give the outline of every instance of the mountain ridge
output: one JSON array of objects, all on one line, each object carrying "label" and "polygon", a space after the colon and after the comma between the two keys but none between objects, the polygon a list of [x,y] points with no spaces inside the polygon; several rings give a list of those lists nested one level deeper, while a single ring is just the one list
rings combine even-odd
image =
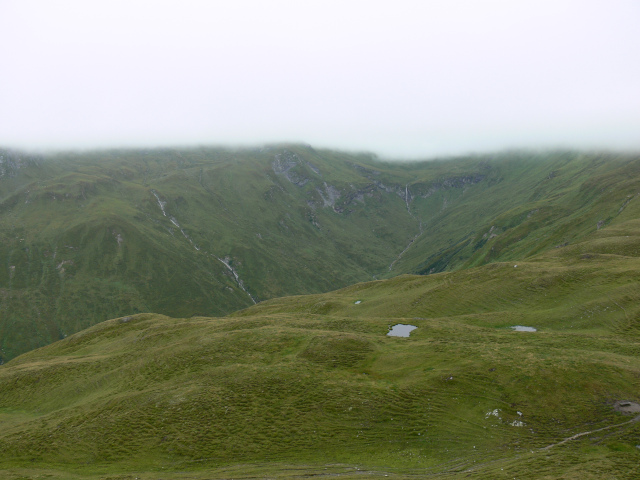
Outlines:
[{"label": "mountain ridge", "polygon": [[[92,480],[339,477],[446,478],[563,478],[584,480],[638,473],[640,358],[640,156],[558,152],[534,158],[523,153],[401,166],[287,145],[283,150],[249,151],[241,161],[230,151],[133,152],[44,161],[43,171],[14,161],[0,178],[1,250],[6,267],[0,271],[0,333],[7,362],[0,366],[0,475],[11,480],[43,478]],[[408,338],[388,337],[389,327],[399,323],[417,327]],[[202,315],[208,300],[220,310],[219,316]],[[184,311],[184,316],[148,312],[158,309]],[[278,288],[306,295],[278,296]]]},{"label": "mountain ridge", "polygon": [[[120,150],[33,156],[5,152],[0,188],[0,219],[3,232],[0,285],[4,298],[0,312],[0,336],[3,360],[109,318],[150,310],[175,316],[224,315],[262,299],[331,290],[360,281],[406,273],[432,273],[529,255],[578,239],[627,211],[635,211],[637,156],[572,152],[530,153],[516,152],[439,161],[400,163],[381,162],[369,154],[353,154],[290,145],[247,150],[201,149]],[[616,192],[597,192],[599,180]],[[545,233],[540,241],[533,232]],[[558,222],[570,223],[557,229]]]}]

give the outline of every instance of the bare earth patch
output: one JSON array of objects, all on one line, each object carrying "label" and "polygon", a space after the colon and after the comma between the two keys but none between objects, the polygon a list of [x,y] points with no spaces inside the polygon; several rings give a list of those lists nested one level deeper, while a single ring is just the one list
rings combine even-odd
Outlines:
[{"label": "bare earth patch", "polygon": [[640,404],[634,402],[628,401],[617,401],[614,405],[614,409],[619,412],[627,414],[640,413]]}]

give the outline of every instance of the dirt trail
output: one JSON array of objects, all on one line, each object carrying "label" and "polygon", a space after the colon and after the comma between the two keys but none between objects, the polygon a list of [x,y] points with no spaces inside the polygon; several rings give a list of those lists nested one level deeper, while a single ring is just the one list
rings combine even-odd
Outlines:
[{"label": "dirt trail", "polygon": [[567,438],[561,441],[547,446],[540,449],[540,450],[544,451],[563,444],[576,439],[583,436],[602,431],[614,428],[616,428],[636,422],[640,421],[640,415],[639,415],[628,421],[618,424],[612,425],[594,430],[580,433]]},{"label": "dirt trail", "polygon": [[[611,429],[622,427],[636,422],[640,422],[640,415],[638,415],[627,421],[618,424],[612,425],[589,431],[579,433],[553,444],[548,445],[537,450],[534,452],[541,452],[549,450],[554,447],[564,444],[568,442],[590,434]],[[511,458],[499,458],[475,464],[470,468],[464,471],[467,472],[472,472],[485,467],[491,464],[499,464],[506,461],[511,461],[519,459],[524,456],[522,453]],[[631,405],[621,406],[620,402],[616,402],[615,409],[618,411],[622,411],[628,413],[637,413],[640,409],[640,404],[633,402],[624,402]],[[530,454],[534,454],[533,449]]]}]

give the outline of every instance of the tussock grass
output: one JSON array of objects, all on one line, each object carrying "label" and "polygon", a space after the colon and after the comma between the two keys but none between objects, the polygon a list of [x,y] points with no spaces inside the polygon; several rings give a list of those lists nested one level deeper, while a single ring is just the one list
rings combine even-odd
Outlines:
[{"label": "tussock grass", "polygon": [[[638,473],[640,423],[613,408],[620,399],[640,403],[640,212],[637,157],[562,152],[465,158],[446,162],[386,164],[365,155],[349,155],[297,146],[280,146],[261,151],[197,150],[111,151],[12,161],[0,183],[0,252],[7,267],[0,270],[0,335],[3,359],[15,358],[0,367],[0,474],[3,478],[114,479],[371,477],[414,478],[634,478]],[[216,256],[228,259],[250,292],[262,300],[286,294],[313,294],[275,298],[226,316],[215,317],[252,304],[250,298]],[[386,337],[389,327],[399,322],[417,326],[409,338]],[[159,195],[188,238],[161,211],[154,193]],[[512,331],[515,324],[538,328],[536,333]]]},{"label": "tussock grass", "polygon": [[258,150],[190,149],[117,150],[37,156],[4,151],[6,173],[0,180],[0,358],[3,362],[31,349],[39,347],[110,318],[150,311],[177,317],[224,315],[253,304],[251,298],[238,284],[233,274],[216,257],[227,259],[240,277],[246,290],[257,300],[330,291],[359,282],[409,273],[436,273],[492,263],[528,259],[561,245],[568,248],[592,235],[603,242],[590,253],[638,255],[637,222],[639,215],[638,155],[568,152],[518,152],[409,163],[383,163],[371,155],[320,150],[298,145],[278,145]]},{"label": "tussock grass", "polygon": [[[388,475],[395,478],[418,478],[431,475],[443,478],[600,478],[621,473],[632,477],[637,470],[639,425],[612,408],[618,400],[639,401],[640,373],[638,258],[618,254],[584,253],[600,247],[599,237],[563,250],[557,249],[519,264],[497,263],[471,269],[426,276],[407,276],[355,285],[329,294],[292,297],[267,301],[228,317],[176,319],[155,314],[141,314],[107,321],[44,348],[24,354],[0,368],[0,466],[9,479],[49,472],[52,478],[301,478],[308,475],[352,477]],[[396,322],[417,325],[409,338],[386,337],[387,329]],[[538,327],[537,333],[512,331],[513,324]],[[600,430],[545,450],[570,436]]]}]

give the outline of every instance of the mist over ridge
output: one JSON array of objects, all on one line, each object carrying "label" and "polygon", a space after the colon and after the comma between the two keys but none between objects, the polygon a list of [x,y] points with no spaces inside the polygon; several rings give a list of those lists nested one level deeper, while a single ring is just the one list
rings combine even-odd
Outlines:
[{"label": "mist over ridge", "polygon": [[[0,269],[0,287],[8,292],[0,320],[11,327],[2,338],[0,357],[11,358],[22,351],[40,346],[102,320],[131,312],[152,311],[173,316],[220,315],[275,297],[324,292],[362,281],[391,277],[403,273],[428,274],[471,267],[510,258],[523,258],[587,237],[620,217],[634,197],[638,155],[612,152],[516,151],[436,159],[420,162],[391,162],[370,153],[337,151],[296,144],[279,144],[249,149],[210,147],[193,148],[115,149],[34,154],[10,150],[0,152],[1,255],[7,268]],[[28,335],[30,321],[36,321],[38,335]]]},{"label": "mist over ridge", "polygon": [[635,21],[640,13],[637,1],[620,0],[611,5],[573,0],[504,2],[459,0],[444,3],[407,0],[389,2],[307,2],[294,6],[283,0],[269,3],[247,0],[226,4],[193,0],[186,6],[163,1],[152,7],[147,1],[86,2],[64,0],[65,9],[43,1],[31,0],[0,6],[0,44],[11,45],[2,59],[6,74],[0,94],[0,144],[18,148],[102,148],[125,146],[270,143],[287,140],[344,150],[371,150],[385,157],[418,158],[518,148],[638,149],[640,125],[640,68],[634,60],[640,40]]},{"label": "mist over ridge", "polygon": [[[100,480],[327,479],[541,479],[593,480],[640,477],[640,8],[639,0],[237,0],[230,2],[203,0],[0,0],[0,479]],[[409,337],[388,336],[395,324],[413,327]]]},{"label": "mist over ridge", "polygon": [[[0,477],[99,480],[107,478],[194,478],[305,478],[317,476],[415,478],[434,474],[454,478],[538,478],[542,467],[548,476],[596,479],[637,469],[640,308],[640,155],[611,152],[516,151],[423,162],[385,162],[371,154],[328,150],[297,143],[250,149],[197,148],[105,150],[38,155],[0,150]],[[394,323],[416,326],[407,339],[387,336]]]}]

